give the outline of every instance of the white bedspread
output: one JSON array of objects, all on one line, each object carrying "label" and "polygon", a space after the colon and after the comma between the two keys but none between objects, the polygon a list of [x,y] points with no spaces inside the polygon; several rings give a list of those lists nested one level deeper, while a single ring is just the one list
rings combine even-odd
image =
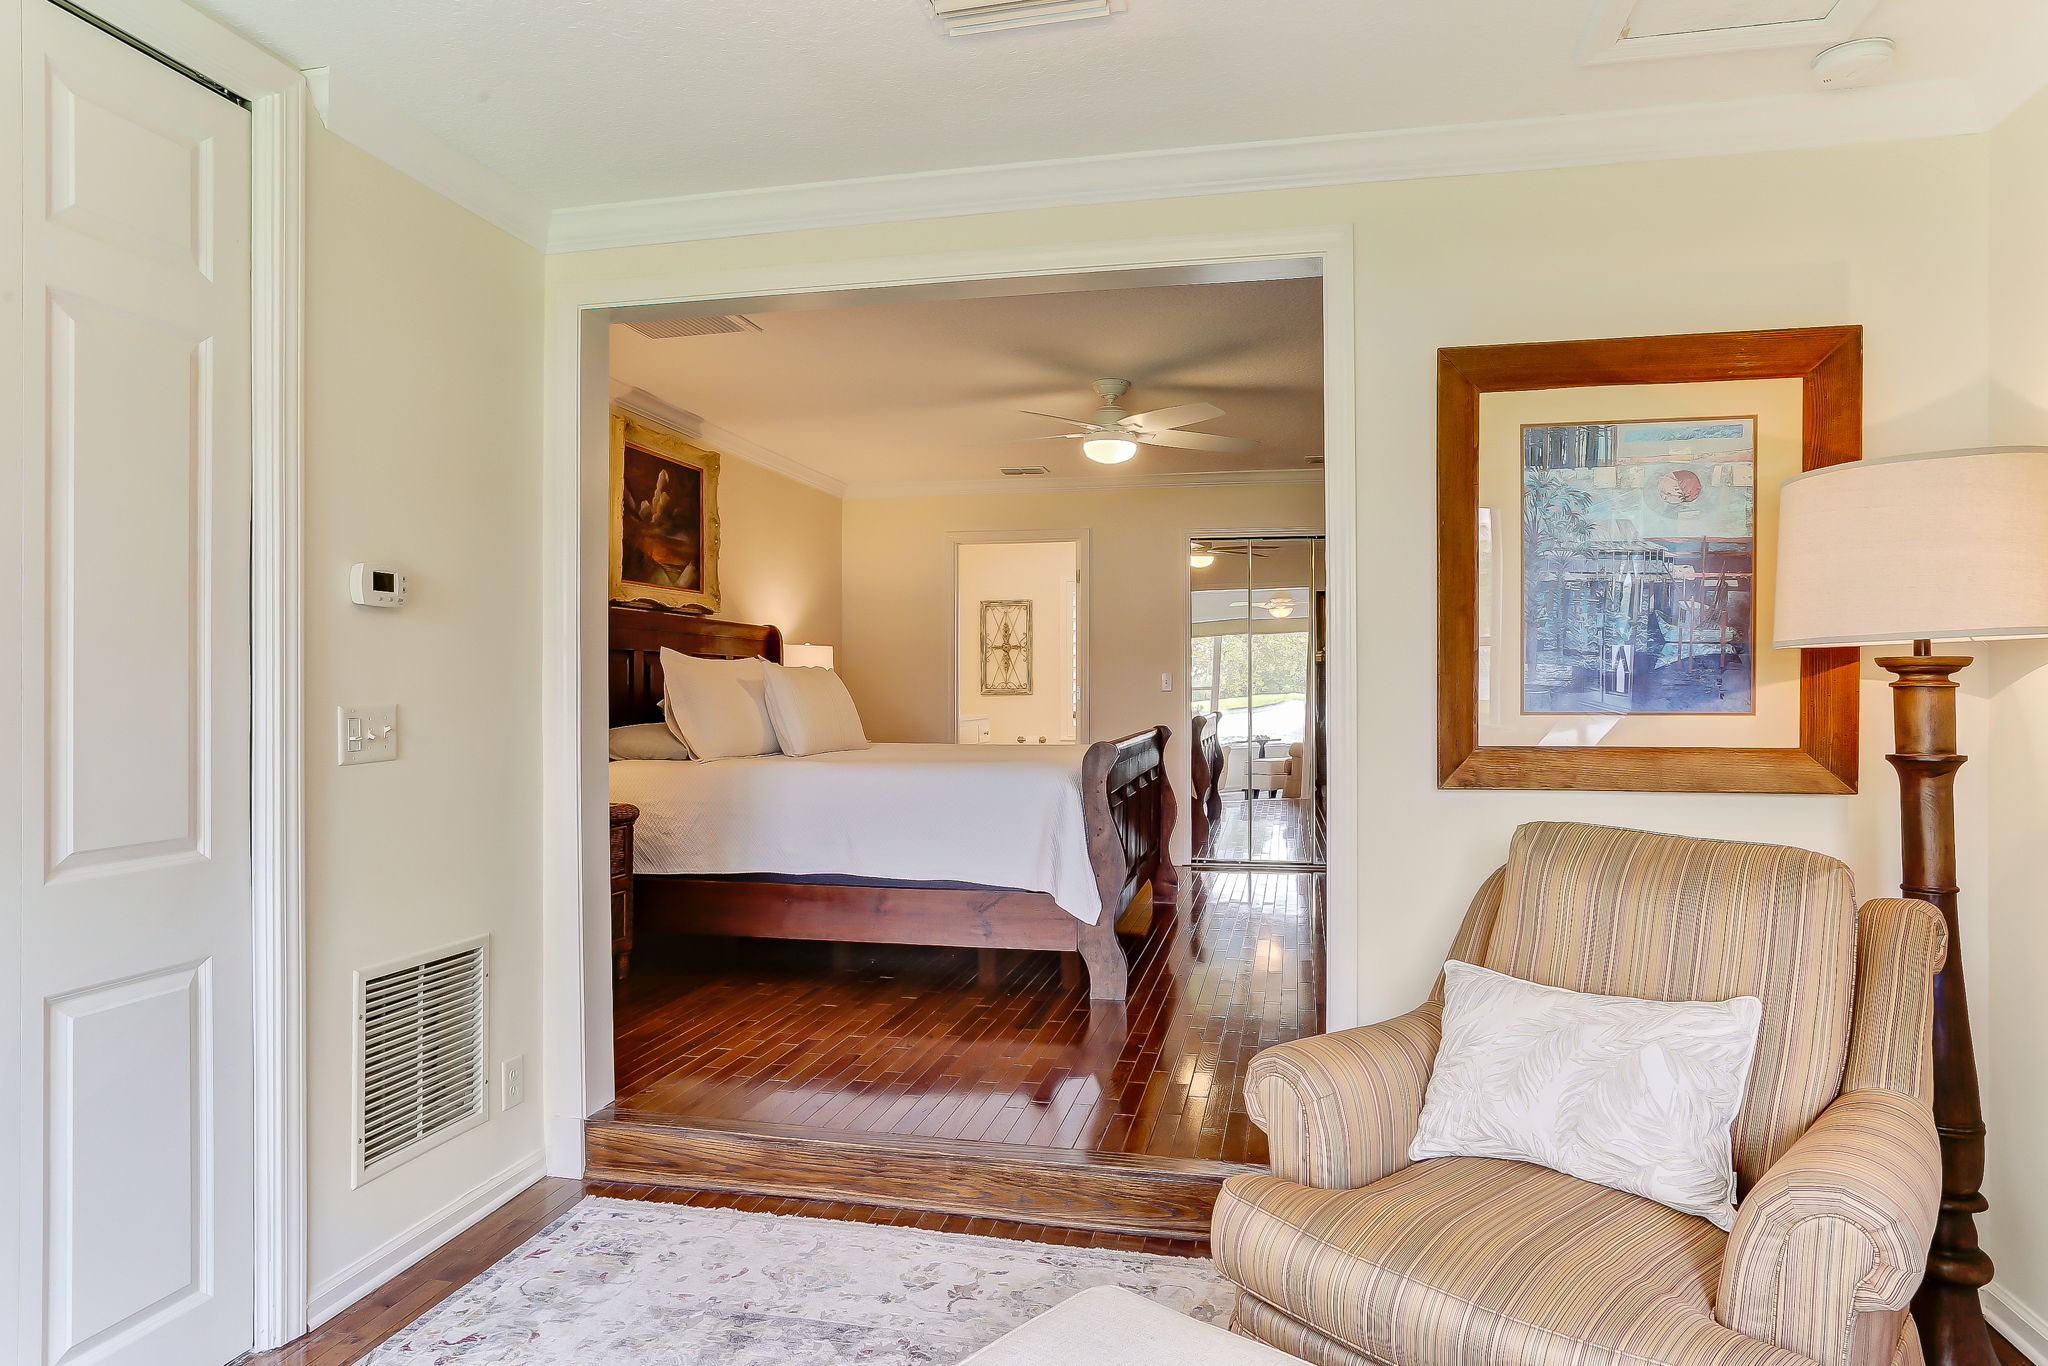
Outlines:
[{"label": "white bedspread", "polygon": [[635,870],[639,873],[837,875],[897,880],[951,881],[1046,892],[1065,910],[1090,925],[1100,919],[1101,903],[1088,853],[1079,782],[1086,746],[878,744],[868,749],[802,757],[775,755],[710,762],[616,761],[610,764],[611,799],[640,808],[635,830]]}]

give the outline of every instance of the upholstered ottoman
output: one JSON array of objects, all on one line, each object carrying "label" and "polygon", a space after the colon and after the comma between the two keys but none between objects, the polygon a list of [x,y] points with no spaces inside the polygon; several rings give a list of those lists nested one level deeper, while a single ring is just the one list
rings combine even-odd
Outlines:
[{"label": "upholstered ottoman", "polygon": [[1079,1293],[967,1358],[960,1366],[1190,1366],[1303,1366],[1302,1359],[1170,1310],[1132,1292],[1116,1287],[1097,1287]]}]

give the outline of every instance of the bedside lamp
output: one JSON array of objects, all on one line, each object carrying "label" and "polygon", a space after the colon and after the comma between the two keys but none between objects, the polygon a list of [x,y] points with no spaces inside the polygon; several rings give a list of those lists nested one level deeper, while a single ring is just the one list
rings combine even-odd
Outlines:
[{"label": "bedside lamp", "polygon": [[1842,463],[1787,480],[1781,491],[1775,645],[1782,648],[1912,643],[1912,655],[1878,657],[1876,664],[1893,674],[1895,752],[1887,757],[1900,775],[1903,820],[1903,894],[1936,904],[1947,923],[1951,948],[1935,982],[1933,1110],[1940,1133],[1943,1185],[1941,1211],[1914,1311],[1929,1366],[1993,1366],[1995,1358],[1977,1293],[1994,1275],[1990,1259],[1979,1249],[1973,1215],[1987,1206],[1980,1192],[1985,1138],[1958,940],[1953,779],[1964,758],[1956,748],[1955,673],[1972,662],[1968,656],[1933,654],[1933,643],[2048,636],[2048,446],[1973,449]]},{"label": "bedside lamp", "polygon": [[782,653],[782,663],[789,667],[830,669],[834,667],[834,647],[827,645],[801,644],[785,644]]}]

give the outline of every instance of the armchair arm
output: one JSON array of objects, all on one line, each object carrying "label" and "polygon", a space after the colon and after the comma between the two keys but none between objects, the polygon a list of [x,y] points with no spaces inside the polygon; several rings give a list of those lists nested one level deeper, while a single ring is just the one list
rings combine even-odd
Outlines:
[{"label": "armchair arm", "polygon": [[1327,1189],[1352,1189],[1364,1186],[1410,1164],[1406,1153],[1415,1133],[1441,1033],[1441,1004],[1431,1002],[1406,1015],[1377,1024],[1274,1046],[1256,1055],[1248,1068],[1246,1092],[1250,1116],[1269,1136],[1272,1173],[1285,1181]]},{"label": "armchair arm", "polygon": [[1903,1309],[1920,1282],[1940,1196],[1940,1156],[1934,1120],[1925,1100],[1886,1089],[1860,1089],[1839,1096],[1743,1199],[1724,1254],[1715,1310],[1724,1326],[1835,1366],[1847,1361],[1857,1314]]}]

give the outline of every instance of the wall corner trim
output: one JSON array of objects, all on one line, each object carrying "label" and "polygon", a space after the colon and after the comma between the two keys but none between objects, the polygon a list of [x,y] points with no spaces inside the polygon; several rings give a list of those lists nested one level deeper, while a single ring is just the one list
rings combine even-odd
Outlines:
[{"label": "wall corner trim", "polygon": [[1724,102],[1125,153],[586,205],[554,210],[548,232],[548,251],[565,252],[1041,208],[1800,149],[1985,132],[1990,110],[1967,81],[1944,80],[1893,84],[1849,92],[1822,91]]},{"label": "wall corner trim", "polygon": [[419,1220],[406,1229],[315,1284],[308,1305],[310,1326],[317,1327],[374,1289],[408,1269],[545,1176],[543,1154],[537,1149]]},{"label": "wall corner trim", "polygon": [[549,229],[550,212],[518,185],[479,163],[373,93],[330,67],[315,67],[303,72],[315,109],[328,130],[447,199],[529,245],[545,250]]},{"label": "wall corner trim", "polygon": [[2048,1317],[2018,1299],[2006,1285],[1995,1281],[1980,1292],[1986,1320],[2023,1355],[2038,1366],[2048,1365]]}]

